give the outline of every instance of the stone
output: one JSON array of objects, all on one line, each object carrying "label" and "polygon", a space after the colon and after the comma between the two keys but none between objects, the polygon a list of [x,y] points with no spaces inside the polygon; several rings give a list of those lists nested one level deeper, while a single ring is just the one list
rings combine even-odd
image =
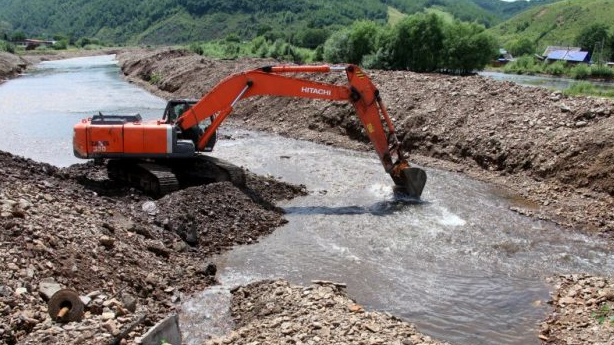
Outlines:
[{"label": "stone", "polygon": [[113,312],[103,312],[101,316],[103,320],[111,320],[115,318],[116,316],[117,315]]},{"label": "stone", "polygon": [[156,215],[158,210],[156,203],[152,201],[148,201],[142,204],[142,210],[146,213],[150,215]]},{"label": "stone", "polygon": [[99,243],[103,246],[108,249],[112,249],[114,247],[115,239],[111,237],[107,236],[101,236],[99,239]]},{"label": "stone", "polygon": [[182,338],[179,326],[179,319],[177,315],[171,315],[154,326],[147,331],[142,337],[140,343],[143,345],[160,345],[162,340],[166,341],[168,344],[177,345],[182,345]]},{"label": "stone", "polygon": [[39,284],[38,291],[42,298],[47,301],[48,300],[58,291],[62,289],[61,285],[53,281],[44,281],[40,283]]}]

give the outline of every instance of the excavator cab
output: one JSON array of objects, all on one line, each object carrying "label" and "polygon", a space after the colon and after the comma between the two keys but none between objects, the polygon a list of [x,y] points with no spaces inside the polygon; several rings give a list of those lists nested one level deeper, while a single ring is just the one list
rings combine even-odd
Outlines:
[{"label": "excavator cab", "polygon": [[[168,102],[164,112],[162,121],[165,123],[174,125],[177,119],[180,117],[193,107],[198,101],[194,99],[173,99]],[[212,123],[216,116],[210,116],[201,121],[196,125],[184,130],[176,126],[177,135],[177,139],[182,140],[190,140],[194,142],[194,145],[197,145],[199,139]],[[213,149],[217,140],[217,131],[216,131],[203,149],[204,152],[211,152]]]}]

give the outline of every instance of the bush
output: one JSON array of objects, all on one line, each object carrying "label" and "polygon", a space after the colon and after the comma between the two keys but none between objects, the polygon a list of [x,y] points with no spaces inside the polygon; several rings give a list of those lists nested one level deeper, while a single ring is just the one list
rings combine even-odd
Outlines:
[{"label": "bush", "polygon": [[324,59],[328,62],[333,63],[337,63],[348,62],[349,50],[349,30],[341,30],[336,32],[331,35],[324,45],[323,52]]},{"label": "bush", "polygon": [[570,70],[570,75],[575,79],[584,79],[590,75],[591,71],[590,67],[588,65],[584,64],[579,64],[575,66]]},{"label": "bush", "polygon": [[460,21],[455,21],[454,23],[446,25],[445,53],[445,59],[443,62],[443,68],[450,72],[462,74],[466,74],[478,69],[483,69],[492,59],[498,52],[497,45],[492,36],[486,33],[483,26],[473,23],[464,23]]},{"label": "bush", "polygon": [[68,39],[64,39],[62,40],[56,41],[54,45],[51,47],[55,50],[64,50],[68,48]]},{"label": "bush", "polygon": [[15,46],[8,42],[4,41],[0,41],[0,51],[2,51],[10,53],[15,53]]},{"label": "bush", "polygon": [[557,61],[547,65],[544,69],[545,73],[557,76],[565,75],[568,71],[567,67],[566,62],[562,61]]},{"label": "bush", "polygon": [[590,75],[593,77],[604,78],[608,79],[614,77],[614,69],[608,67],[604,65],[592,65],[590,69]]},{"label": "bush", "polygon": [[527,38],[520,38],[520,39],[510,42],[507,46],[509,52],[514,56],[530,55],[535,53],[536,49],[536,46],[534,42]]},{"label": "bush", "polygon": [[536,62],[533,56],[526,55],[518,58],[515,60],[507,64],[503,69],[505,73],[522,74],[532,75],[535,74],[542,73],[544,69],[544,65],[540,62]]}]

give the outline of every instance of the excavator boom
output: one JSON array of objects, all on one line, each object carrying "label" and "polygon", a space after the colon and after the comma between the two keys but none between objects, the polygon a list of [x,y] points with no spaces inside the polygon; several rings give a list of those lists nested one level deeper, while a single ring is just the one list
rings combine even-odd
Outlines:
[{"label": "excavator boom", "polygon": [[[208,142],[219,126],[231,112],[238,101],[254,96],[276,96],[295,97],[350,102],[354,107],[387,173],[389,173],[400,190],[413,197],[419,198],[426,182],[426,175],[423,170],[410,167],[395,134],[395,130],[378,90],[367,75],[358,67],[353,65],[341,66],[270,66],[233,75],[223,80],[210,92],[178,119],[177,124],[183,129],[190,128],[211,115],[218,114],[217,118],[201,137],[198,143],[199,150]],[[335,85],[286,76],[285,74],[310,73],[330,73],[333,72],[345,72],[348,79],[348,85]]]},{"label": "excavator boom", "polygon": [[[76,157],[87,158],[153,158],[160,159],[189,158],[199,152],[210,151],[218,128],[231,113],[238,101],[255,96],[270,96],[293,97],[349,102],[353,105],[369,139],[377,152],[386,172],[390,174],[398,190],[414,198],[420,198],[427,178],[423,169],[411,168],[396,136],[394,127],[377,89],[368,76],[356,65],[333,66],[323,65],[318,66],[269,66],[233,75],[223,80],[192,106],[186,108],[176,120],[168,118],[155,122],[144,122],[139,118],[124,116],[100,116],[85,120],[75,126],[74,149]],[[345,73],[349,82],[343,86],[299,78],[288,74],[327,73],[332,72]],[[205,129],[201,126],[203,122],[209,122]]]}]

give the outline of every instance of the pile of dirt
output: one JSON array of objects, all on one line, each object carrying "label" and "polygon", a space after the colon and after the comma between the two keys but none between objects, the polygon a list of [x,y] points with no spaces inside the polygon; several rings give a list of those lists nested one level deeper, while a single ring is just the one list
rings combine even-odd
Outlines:
[{"label": "pile of dirt", "polygon": [[419,333],[414,326],[386,313],[366,311],[346,294],[344,285],[330,282],[316,282],[308,287],[293,286],[284,281],[264,281],[237,288],[233,293],[231,310],[236,326],[235,330],[221,338],[212,339],[204,344],[254,344],[255,342],[265,344],[344,344],[443,344]]},{"label": "pile of dirt", "polygon": [[4,52],[0,52],[0,83],[4,79],[10,78],[20,73],[26,69],[28,62],[16,55]]},{"label": "pile of dirt", "polygon": [[585,275],[568,275],[555,278],[556,290],[551,298],[555,311],[542,326],[540,332],[540,339],[549,344],[592,344],[599,345],[614,344],[614,280],[610,278],[596,277]]},{"label": "pile of dirt", "polygon": [[156,221],[166,228],[180,235],[188,244],[201,247],[206,246],[205,253],[209,255],[234,245],[252,243],[259,236],[268,234],[278,227],[285,223],[280,213],[264,209],[231,183],[225,182],[208,185],[193,187],[170,194],[157,201]]},{"label": "pile of dirt", "polygon": [[[614,232],[614,215],[610,212],[614,207],[614,146],[614,101],[587,97],[571,97],[544,89],[523,87],[509,82],[501,82],[478,76],[460,77],[399,71],[371,71],[367,72],[379,88],[396,126],[399,138],[418,163],[466,173],[475,178],[495,183],[529,200],[513,208],[521,213],[555,221],[562,225],[602,232]],[[293,137],[354,149],[368,149],[365,132],[349,104],[312,100],[281,98],[257,98],[239,104],[231,117],[233,124],[244,128],[269,131]],[[182,50],[160,49],[152,51],[132,51],[119,56],[123,72],[131,80],[164,97],[200,97],[224,78],[235,73],[275,63],[271,60],[243,59],[230,61],[209,59]],[[345,84],[344,75],[316,76],[316,80]],[[155,73],[155,85],[149,82]]]},{"label": "pile of dirt", "polygon": [[[99,167],[88,164],[62,169],[0,152],[0,264],[4,269],[0,271],[0,343],[8,344],[23,343],[41,344],[66,343],[105,343],[117,336],[132,323],[139,320],[139,325],[126,336],[131,341],[147,327],[174,310],[181,294],[189,294],[215,283],[215,266],[206,262],[209,253],[218,252],[248,238],[255,240],[282,222],[281,214],[268,210],[231,185],[218,184],[181,191],[157,201],[128,188],[122,197],[100,195],[81,179],[84,175],[103,180]],[[92,299],[86,307],[85,319],[81,323],[57,324],[51,320],[39,286],[43,282],[60,284]],[[155,202],[160,203],[158,217],[165,211],[180,218],[192,214],[209,227],[198,235],[202,248],[195,249],[188,247],[179,235],[158,225],[150,205]],[[216,217],[208,217],[207,210],[213,211]],[[172,215],[168,222],[176,222]],[[281,197],[289,195],[286,190]]]}]

